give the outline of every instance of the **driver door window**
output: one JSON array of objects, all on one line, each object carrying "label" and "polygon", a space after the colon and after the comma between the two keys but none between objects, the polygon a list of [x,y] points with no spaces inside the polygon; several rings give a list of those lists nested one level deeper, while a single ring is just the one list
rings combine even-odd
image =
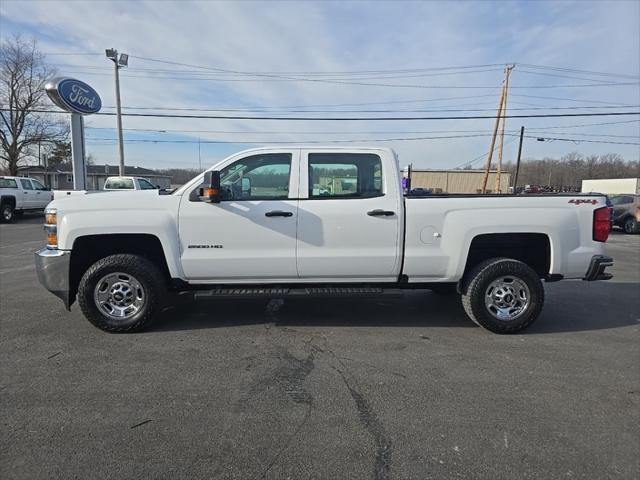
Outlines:
[{"label": "driver door window", "polygon": [[288,198],[291,166],[291,154],[268,154],[248,157],[240,160],[227,167],[221,171],[222,200],[280,200]]}]

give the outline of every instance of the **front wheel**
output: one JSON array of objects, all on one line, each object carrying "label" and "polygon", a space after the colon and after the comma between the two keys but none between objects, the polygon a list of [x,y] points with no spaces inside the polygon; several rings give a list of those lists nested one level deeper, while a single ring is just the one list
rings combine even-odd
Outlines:
[{"label": "front wheel", "polygon": [[519,261],[506,258],[495,258],[483,262],[476,266],[466,277],[462,290],[462,304],[468,316],[477,324],[495,333],[502,334],[516,333],[524,329],[534,322],[540,314],[544,301],[544,289],[541,281],[537,273],[527,265]]},{"label": "front wheel", "polygon": [[117,254],[100,259],[87,270],[81,279],[78,290],[78,302],[85,317],[95,326],[107,332],[131,332],[140,331],[150,326],[160,311],[165,290],[164,277],[161,271],[150,261],[142,256],[129,254]]}]

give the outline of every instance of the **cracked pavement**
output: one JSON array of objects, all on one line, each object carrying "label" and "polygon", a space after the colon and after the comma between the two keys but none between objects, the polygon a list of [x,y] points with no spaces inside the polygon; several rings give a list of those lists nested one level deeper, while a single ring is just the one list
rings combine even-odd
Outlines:
[{"label": "cracked pavement", "polygon": [[0,477],[4,479],[86,478],[223,479],[410,479],[471,478],[475,479],[638,478],[640,472],[640,237],[613,233],[607,249],[616,261],[611,282],[562,282],[546,285],[547,303],[540,319],[522,335],[498,336],[482,330],[465,317],[457,297],[443,297],[427,292],[411,292],[403,298],[294,299],[283,302],[215,300],[186,303],[166,312],[153,330],[141,334],[109,335],[94,328],[83,318],[76,304],[68,314],[60,302],[37,284],[31,253],[44,238],[39,217],[29,216],[0,228]]}]

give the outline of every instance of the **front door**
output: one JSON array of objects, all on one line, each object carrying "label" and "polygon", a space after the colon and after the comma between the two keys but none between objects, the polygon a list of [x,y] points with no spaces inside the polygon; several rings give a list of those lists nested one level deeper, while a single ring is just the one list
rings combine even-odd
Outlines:
[{"label": "front door", "polygon": [[298,150],[254,154],[231,161],[220,169],[222,200],[216,204],[201,202],[198,198],[199,185],[183,195],[179,213],[179,225],[183,271],[189,281],[205,283],[220,283],[226,280],[248,283],[288,281],[297,279],[296,258],[296,241],[298,174]]},{"label": "front door", "polygon": [[398,175],[385,165],[394,165],[391,159],[383,163],[379,153],[358,153],[320,150],[316,151],[310,150],[301,153],[301,177],[300,200],[298,212],[298,272],[302,280],[323,282],[342,281],[396,281],[400,271],[401,246],[400,221],[402,214]]}]

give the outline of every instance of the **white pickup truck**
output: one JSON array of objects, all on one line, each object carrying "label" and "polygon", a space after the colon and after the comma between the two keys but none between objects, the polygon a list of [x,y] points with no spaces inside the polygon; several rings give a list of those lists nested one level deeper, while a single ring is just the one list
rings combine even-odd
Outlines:
[{"label": "white pickup truck", "polygon": [[53,198],[52,192],[38,181],[34,179],[23,177],[0,176],[0,221],[8,223],[14,219],[15,215],[30,211],[43,211],[47,205]]},{"label": "white pickup truck", "polygon": [[603,253],[609,230],[609,210],[602,195],[437,195],[413,197],[403,195],[397,157],[389,148],[256,148],[229,157],[169,195],[162,196],[156,191],[124,192],[118,195],[103,193],[54,200],[47,209],[45,226],[49,244],[35,255],[39,280],[69,308],[77,297],[85,317],[96,326],[110,332],[136,331],[149,326],[170,297],[165,292],[193,290],[196,296],[244,298],[258,296],[279,298],[306,295],[376,295],[408,289],[457,290],[470,319],[497,334],[521,331],[538,317],[544,301],[543,282],[563,279],[606,280],[612,276],[604,271],[613,261]]}]

